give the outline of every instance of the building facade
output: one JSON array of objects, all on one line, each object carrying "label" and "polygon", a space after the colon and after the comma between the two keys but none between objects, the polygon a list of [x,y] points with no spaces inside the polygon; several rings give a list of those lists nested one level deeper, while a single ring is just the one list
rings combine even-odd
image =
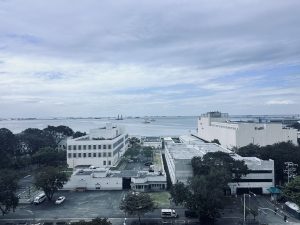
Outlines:
[{"label": "building facade", "polygon": [[145,136],[141,137],[141,142],[143,146],[151,147],[155,149],[161,149],[162,147],[162,139],[159,137],[150,136],[146,137]]},{"label": "building facade", "polygon": [[297,146],[297,130],[283,126],[283,124],[279,123],[268,123],[246,122],[233,122],[229,120],[229,116],[225,113],[215,112],[209,112],[199,117],[198,124],[198,129],[197,136],[202,139],[206,141],[212,141],[216,138],[220,143],[220,144],[226,148],[241,147],[251,144],[262,146],[270,145],[281,142],[286,142],[290,141]]},{"label": "building facade", "polygon": [[74,168],[77,166],[89,166],[102,167],[106,168],[113,167],[120,159],[127,149],[128,143],[128,135],[125,131],[124,127],[117,126],[113,126],[111,123],[107,123],[106,126],[98,129],[92,129],[89,134],[81,137],[67,140],[67,161],[69,168]]},{"label": "building facade", "polygon": [[255,157],[242,157],[233,152],[232,151],[213,143],[206,143],[195,137],[186,135],[188,136],[180,136],[180,143],[176,143],[170,138],[165,138],[165,156],[171,180],[172,183],[182,182],[186,184],[189,178],[193,177],[193,171],[191,163],[192,158],[197,156],[202,157],[209,152],[216,152],[221,151],[227,153],[236,160],[243,160],[248,167],[250,173],[245,176],[242,176],[241,180],[234,182],[234,181],[228,184],[231,194],[248,193],[250,189],[252,192],[265,194],[269,193],[267,189],[274,186],[274,160],[262,160]]}]

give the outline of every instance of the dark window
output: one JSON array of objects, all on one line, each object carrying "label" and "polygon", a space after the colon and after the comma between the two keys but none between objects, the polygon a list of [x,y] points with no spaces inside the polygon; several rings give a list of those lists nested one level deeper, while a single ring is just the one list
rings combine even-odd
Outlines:
[{"label": "dark window", "polygon": [[108,149],[111,149],[111,145],[108,145]]},{"label": "dark window", "polygon": [[76,150],[76,147],[78,146],[74,145],[73,148],[73,150]]},{"label": "dark window", "polygon": [[93,157],[96,157],[96,153],[93,153]]},{"label": "dark window", "polygon": [[103,161],[103,165],[106,165],[106,161]]},{"label": "dark window", "polygon": [[109,157],[111,157],[111,153],[109,151],[108,156]]},{"label": "dark window", "polygon": [[111,165],[111,161],[108,161],[108,165]]},{"label": "dark window", "polygon": [[103,157],[106,157],[106,152],[104,152],[103,155]]},{"label": "dark window", "polygon": [[98,153],[98,157],[101,157],[101,153]]},{"label": "dark window", "polygon": [[71,150],[72,148],[72,146],[70,144],[68,147],[68,150]]},{"label": "dark window", "polygon": [[83,157],[85,158],[86,157],[86,153],[83,153]]},{"label": "dark window", "polygon": [[91,153],[88,153],[88,157],[91,157]]},{"label": "dark window", "polygon": [[79,145],[78,148],[78,150],[81,150],[81,145]]},{"label": "dark window", "polygon": [[93,145],[93,149],[95,150],[97,146],[95,145]]},{"label": "dark window", "polygon": [[76,158],[76,153],[73,153],[73,158]]},{"label": "dark window", "polygon": [[81,153],[78,153],[78,157],[81,157]]},{"label": "dark window", "polygon": [[88,145],[88,149],[90,150],[91,149],[91,145]]},{"label": "dark window", "polygon": [[72,156],[72,154],[70,153],[68,153],[68,158],[71,158]]},{"label": "dark window", "polygon": [[86,150],[86,145],[83,145],[83,150]]},{"label": "dark window", "polygon": [[106,149],[106,145],[103,145],[103,149]]},{"label": "dark window", "polygon": [[101,149],[101,145],[98,145],[98,149]]}]

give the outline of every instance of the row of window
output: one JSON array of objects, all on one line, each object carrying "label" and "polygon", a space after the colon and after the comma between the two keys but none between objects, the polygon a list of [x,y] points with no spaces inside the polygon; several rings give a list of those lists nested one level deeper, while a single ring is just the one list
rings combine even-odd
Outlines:
[{"label": "row of window", "polygon": [[75,153],[71,154],[73,153],[68,153],[68,158],[79,158],[84,157],[82,158],[89,157],[110,157],[112,156],[110,151],[109,153],[103,152],[104,153],[99,152],[98,154],[96,153]]},{"label": "row of window", "polygon": [[110,144],[108,145],[68,145],[68,150],[86,150],[89,149],[87,150],[95,149],[93,150],[100,149],[111,149],[112,146]]}]

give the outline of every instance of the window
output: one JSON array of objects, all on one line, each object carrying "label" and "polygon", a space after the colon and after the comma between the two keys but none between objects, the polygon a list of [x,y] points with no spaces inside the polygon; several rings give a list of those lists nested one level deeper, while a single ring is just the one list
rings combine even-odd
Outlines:
[{"label": "window", "polygon": [[85,158],[86,157],[86,153],[83,153],[83,157]]},{"label": "window", "polygon": [[73,146],[73,150],[76,150],[76,147],[78,146],[74,145]]},{"label": "window", "polygon": [[81,145],[79,145],[78,148],[78,150],[81,150]]},{"label": "window", "polygon": [[108,157],[111,157],[111,152],[109,152],[108,155]]},{"label": "window", "polygon": [[73,158],[76,158],[76,153],[73,153]]},{"label": "window", "polygon": [[103,149],[106,149],[106,145],[103,145]]},{"label": "window", "polygon": [[103,155],[103,157],[106,157],[106,152],[104,152]]},{"label": "window", "polygon": [[81,153],[78,153],[78,157],[81,157]]},{"label": "window", "polygon": [[96,157],[96,153],[93,153],[93,157]]},{"label": "window", "polygon": [[86,145],[83,145],[83,150],[86,150]]},{"label": "window", "polygon": [[106,165],[106,161],[103,161],[103,165]]},{"label": "window", "polygon": [[88,153],[88,157],[91,157],[91,153]]},{"label": "window", "polygon": [[108,145],[108,149],[111,149],[111,145]]},{"label": "window", "polygon": [[91,150],[91,145],[88,145],[88,149]]},{"label": "window", "polygon": [[72,148],[72,146],[70,144],[68,147],[68,150],[71,150]]},{"label": "window", "polygon": [[68,153],[68,158],[71,158],[72,156],[72,154],[70,153]]},{"label": "window", "polygon": [[93,149],[95,150],[97,146],[95,145],[93,145]]},{"label": "window", "polygon": [[101,149],[101,145],[98,145],[98,149]]},{"label": "window", "polygon": [[111,165],[111,161],[108,161],[108,165]]},{"label": "window", "polygon": [[98,157],[101,157],[101,153],[98,153]]}]

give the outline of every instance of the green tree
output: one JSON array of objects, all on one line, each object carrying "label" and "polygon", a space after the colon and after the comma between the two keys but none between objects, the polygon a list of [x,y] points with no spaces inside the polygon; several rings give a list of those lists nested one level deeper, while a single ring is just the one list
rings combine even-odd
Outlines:
[{"label": "green tree", "polygon": [[66,152],[64,151],[60,151],[56,149],[49,147],[44,147],[46,148],[42,148],[38,151],[32,155],[32,162],[40,166],[66,166]]},{"label": "green tree", "polygon": [[31,155],[38,151],[40,149],[46,147],[50,147],[54,148],[56,147],[56,143],[55,140],[52,135],[47,132],[46,131],[34,128],[29,128],[18,134],[18,139],[19,137],[21,144],[22,142],[25,147],[26,145],[26,152],[30,154]]},{"label": "green tree", "polygon": [[130,147],[131,146],[140,145],[140,140],[139,139],[135,137],[132,137],[128,139]]},{"label": "green tree", "polygon": [[11,209],[14,211],[18,204],[18,199],[16,195],[16,191],[18,186],[17,184],[18,180],[18,177],[15,171],[4,169],[6,170],[0,170],[0,209],[3,215],[7,214]]},{"label": "green tree", "polygon": [[81,137],[86,135],[86,132],[83,132],[77,131],[73,134],[73,138],[76,138]]},{"label": "green tree", "polygon": [[112,225],[112,223],[106,218],[102,218],[98,217],[94,219],[92,219],[92,221],[84,221],[74,222],[70,224],[72,225]]},{"label": "green tree", "polygon": [[147,159],[151,159],[153,154],[153,148],[148,146],[147,147],[143,147],[142,152],[142,153]]},{"label": "green tree", "polygon": [[[274,162],[275,180],[276,184],[282,185],[287,179],[286,174],[284,174],[285,162],[292,162],[298,164],[300,164],[300,146],[295,146],[293,143],[289,142],[280,142],[282,143],[277,143],[275,144],[262,147],[260,147],[256,145],[252,145],[252,144],[238,149],[236,152],[242,156],[249,157],[247,156],[262,158],[260,159],[267,160],[271,159],[275,161]],[[298,167],[298,172],[300,172]]]},{"label": "green tree", "polygon": [[17,145],[16,147],[17,140],[14,134],[9,130],[5,128],[1,128],[0,131],[0,168],[9,168],[13,166],[15,160]]},{"label": "green tree", "polygon": [[139,223],[141,224],[141,222],[140,217],[146,213],[154,210],[155,206],[153,201],[149,194],[145,193],[133,192],[129,192],[121,202],[120,205],[120,209],[129,215],[137,215],[139,219]]},{"label": "green tree", "polygon": [[52,200],[52,198],[55,192],[56,192],[63,187],[64,183],[68,181],[68,177],[67,177],[66,173],[62,172],[60,168],[54,167],[50,167],[50,166],[42,169],[35,175],[35,179],[34,183],[36,187],[42,189],[45,193],[48,199],[48,200]]},{"label": "green tree", "polygon": [[299,205],[300,205],[300,176],[297,176],[297,177],[287,184],[286,185],[283,190],[283,195],[292,201]]},{"label": "green tree", "polygon": [[70,128],[66,126],[60,125],[56,127],[54,126],[49,126],[43,130],[48,133],[52,136],[56,143],[56,145],[60,143],[60,141],[61,141],[66,138],[72,136],[74,133],[74,131]]}]

